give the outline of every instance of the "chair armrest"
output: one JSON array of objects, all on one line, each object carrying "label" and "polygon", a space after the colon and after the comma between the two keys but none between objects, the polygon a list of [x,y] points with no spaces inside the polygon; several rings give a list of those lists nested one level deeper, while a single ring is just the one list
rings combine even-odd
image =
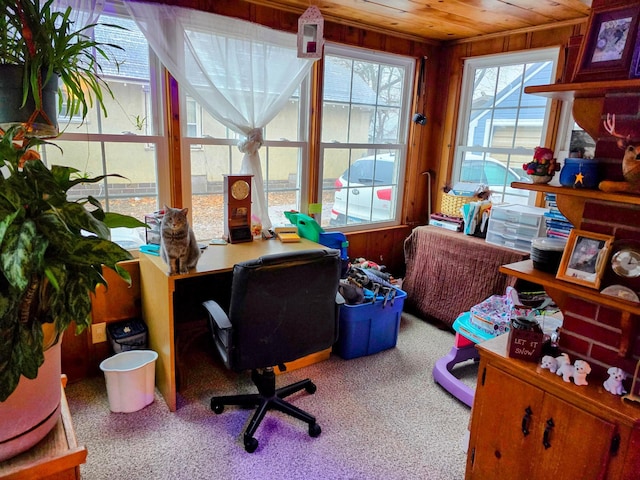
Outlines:
[{"label": "chair armrest", "polygon": [[229,330],[233,327],[227,315],[219,305],[213,300],[203,302],[203,305],[208,312],[211,318],[215,323],[218,329],[223,330]]}]

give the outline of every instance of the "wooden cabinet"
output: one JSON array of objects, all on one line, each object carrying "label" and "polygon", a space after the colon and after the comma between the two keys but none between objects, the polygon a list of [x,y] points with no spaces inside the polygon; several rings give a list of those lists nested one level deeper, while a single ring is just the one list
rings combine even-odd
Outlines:
[{"label": "wooden cabinet", "polygon": [[[536,364],[509,358],[507,354],[507,334],[477,345],[480,352],[479,372],[472,414],[470,441],[467,460],[466,479],[538,479],[571,480],[575,479],[640,480],[640,406],[609,393],[602,387],[602,380],[591,379],[588,386],[575,386]],[[568,297],[576,297],[621,313],[621,338],[618,348],[620,357],[630,357],[636,339],[640,314],[640,304],[601,294],[596,290],[555,279],[555,275],[535,270],[530,260],[500,267],[500,272],[542,285],[564,312]],[[640,92],[640,79],[600,81],[526,87],[525,92],[561,100],[572,100],[575,121],[594,138],[598,138],[605,97],[610,93]],[[582,225],[587,202],[594,201],[612,208],[622,205],[640,205],[640,196],[535,184],[513,183],[512,187],[556,194],[558,209],[578,228]]]},{"label": "wooden cabinet", "polygon": [[477,345],[480,352],[479,373],[474,402],[467,462],[466,480],[520,479],[568,479],[638,479],[640,474],[640,416],[637,406],[626,403],[605,391],[600,385],[577,386],[546,370],[533,363],[507,358],[507,334]]}]

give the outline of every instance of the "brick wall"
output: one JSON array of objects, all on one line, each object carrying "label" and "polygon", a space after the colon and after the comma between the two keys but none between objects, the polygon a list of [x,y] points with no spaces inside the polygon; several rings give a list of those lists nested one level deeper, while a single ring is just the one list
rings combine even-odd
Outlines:
[{"label": "brick wall", "polygon": [[[630,355],[626,358],[619,357],[618,353],[621,337],[621,312],[589,302],[577,297],[570,297],[567,303],[560,343],[562,350],[568,352],[572,359],[582,358],[588,360],[593,369],[591,376],[606,378],[606,369],[610,366],[617,366],[632,374],[640,357],[640,318],[632,315],[632,321],[636,328],[635,337],[630,346]],[[629,240],[640,242],[640,206],[593,200],[586,203],[583,218],[580,229],[592,232],[614,235],[617,243]],[[605,102],[603,120],[607,112],[616,113],[616,129],[619,134],[631,135],[633,143],[640,139],[640,95],[607,95]],[[622,151],[613,139],[602,128],[602,135],[596,142],[596,158],[607,158],[607,179],[620,180]],[[621,279],[608,269],[603,278],[601,288],[614,284],[623,284],[636,292],[640,292],[640,279]]]}]

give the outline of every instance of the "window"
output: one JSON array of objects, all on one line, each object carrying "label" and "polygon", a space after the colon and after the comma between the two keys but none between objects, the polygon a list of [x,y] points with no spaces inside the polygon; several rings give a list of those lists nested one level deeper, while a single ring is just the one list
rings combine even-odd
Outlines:
[{"label": "window", "polygon": [[325,60],[322,123],[320,194],[323,206],[321,226],[360,227],[366,224],[398,224],[402,193],[400,188],[404,170],[411,84],[413,77],[414,59],[356,49],[326,45]]},{"label": "window", "polygon": [[[103,76],[113,92],[114,99],[103,89],[107,116],[94,104],[84,122],[80,124],[69,118],[64,110],[59,113],[60,128],[64,130],[55,142],[61,149],[49,146],[43,149],[43,160],[48,164],[59,164],[73,167],[79,170],[79,175],[94,177],[107,174],[118,174],[124,177],[108,177],[100,183],[75,186],[69,193],[79,198],[91,195],[100,200],[105,210],[130,215],[144,221],[144,215],[159,209],[159,184],[169,180],[163,180],[158,166],[159,162],[166,162],[166,149],[161,127],[162,101],[161,89],[154,80],[158,78],[159,65],[149,50],[148,43],[132,19],[128,18],[126,13],[117,11],[108,4],[98,20],[102,24],[119,25],[127,29],[122,30],[106,25],[96,26],[93,32],[86,31],[101,42],[121,45],[124,50],[114,50],[113,55],[119,64],[106,64],[102,60]],[[134,236],[120,242],[134,248],[133,242],[144,239],[144,232],[136,232]],[[113,234],[115,241],[123,232],[117,231]]]},{"label": "window", "polygon": [[524,94],[525,86],[553,83],[559,49],[555,48],[474,58],[465,61],[464,69],[460,119],[457,132],[457,144],[455,153],[453,182],[461,181],[484,182],[492,188],[492,201],[526,204],[535,196],[529,192],[510,188],[512,181],[529,181],[521,166],[531,160],[535,146],[543,145],[548,121],[550,101],[542,97]]},{"label": "window", "polygon": [[[302,210],[301,200],[307,196],[302,187],[306,184],[303,176],[307,172],[303,161],[309,156],[307,143],[309,88],[306,80],[290,98],[286,106],[263,130],[264,144],[259,148],[269,216],[273,224],[289,223],[283,212],[290,210]],[[202,241],[222,237],[224,231],[223,186],[223,174],[239,173],[243,155],[237,147],[240,136],[216,120],[192,99],[194,110],[201,112],[201,133],[197,136],[183,137],[183,142],[190,147],[183,149],[188,151],[191,175],[191,190],[184,204],[191,207],[192,225],[197,238]],[[187,123],[189,117],[188,112],[183,126],[184,132],[191,132]],[[189,102],[187,98],[186,104],[188,109]]]}]

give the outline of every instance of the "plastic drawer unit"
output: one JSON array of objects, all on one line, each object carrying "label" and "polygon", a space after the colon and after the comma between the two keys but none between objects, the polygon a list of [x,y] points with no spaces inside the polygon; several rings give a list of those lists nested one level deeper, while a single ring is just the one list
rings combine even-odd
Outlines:
[{"label": "plastic drawer unit", "polygon": [[541,236],[546,236],[546,227],[544,213],[548,212],[548,209],[528,206],[508,204],[510,205],[496,205],[492,206],[486,238],[487,242],[493,244],[510,248],[520,251],[530,252],[532,239]]}]

